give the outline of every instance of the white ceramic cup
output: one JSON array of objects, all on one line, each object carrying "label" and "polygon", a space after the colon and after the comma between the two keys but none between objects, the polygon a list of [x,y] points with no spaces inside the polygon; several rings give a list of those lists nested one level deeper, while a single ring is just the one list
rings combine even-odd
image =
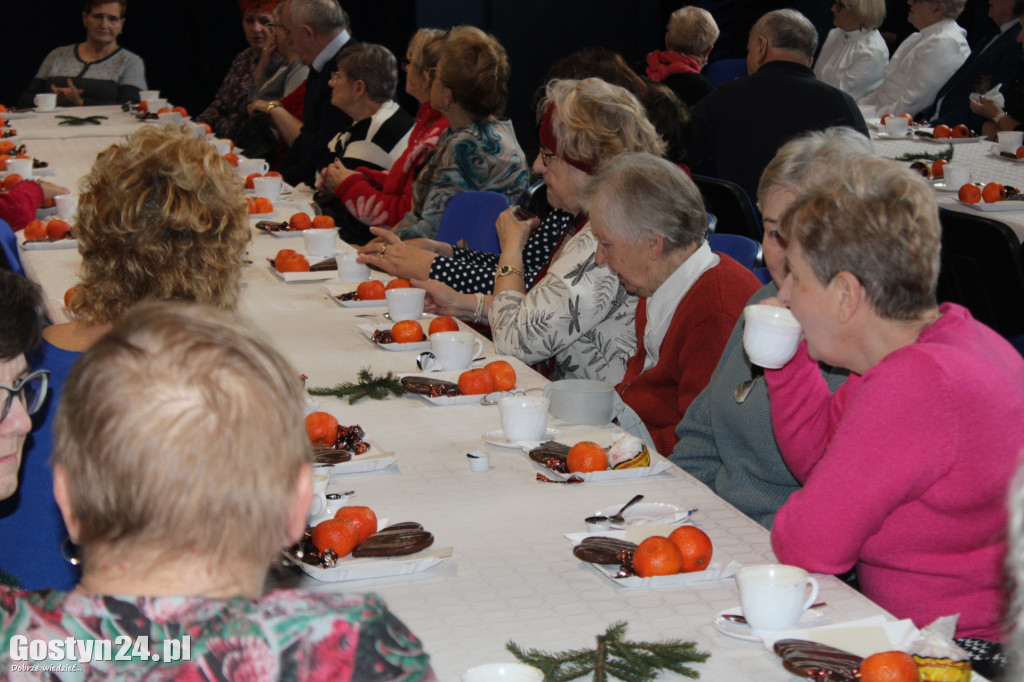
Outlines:
[{"label": "white ceramic cup", "polygon": [[152,100],[160,98],[159,90],[142,90],[139,94],[139,100],[148,102]]},{"label": "white ceramic cup", "polygon": [[902,137],[906,136],[910,122],[906,118],[899,116],[894,116],[887,119],[885,123],[885,129],[887,134],[891,137]]},{"label": "white ceramic cup", "polygon": [[327,509],[326,492],[329,482],[329,476],[325,474],[313,472],[312,477],[313,482],[312,484],[313,492],[309,512],[307,518],[311,519],[317,517]]},{"label": "white ceramic cup", "polygon": [[393,322],[408,320],[418,320],[422,317],[425,295],[425,290],[416,288],[398,288],[387,290],[385,294],[389,315]]},{"label": "white ceramic cup", "polygon": [[189,129],[194,137],[202,139],[206,138],[207,133],[205,125],[201,123],[196,123],[188,122],[187,124]]},{"label": "white ceramic cup", "polygon": [[[756,632],[774,632],[792,629],[806,610],[815,602],[818,594],[818,582],[804,570],[795,566],[775,564],[749,566],[741,569],[736,574],[743,614],[752,630]],[[810,595],[806,590],[811,586]]]},{"label": "white ceramic cup", "polygon": [[336,251],[334,255],[337,263],[339,280],[342,282],[362,282],[370,279],[370,269],[367,265],[356,262],[357,254],[350,251]]},{"label": "white ceramic cup", "polygon": [[7,170],[9,174],[16,174],[20,176],[24,179],[29,179],[33,177],[33,159],[9,159],[7,162]]},{"label": "white ceramic cup", "polygon": [[323,258],[327,258],[332,256],[336,249],[336,238],[337,234],[336,230],[313,229],[303,230],[302,235],[305,249],[307,256]]},{"label": "white ceramic cup", "polygon": [[49,111],[56,108],[57,96],[55,93],[41,93],[34,96],[34,104],[36,108],[41,111]]},{"label": "white ceramic cup", "polygon": [[66,221],[71,221],[76,212],[78,203],[78,196],[73,194],[61,194],[53,197],[57,210],[59,218]]},{"label": "white ceramic cup", "polygon": [[513,443],[521,441],[538,441],[542,439],[546,431],[550,401],[548,398],[534,395],[513,395],[500,400],[498,404],[502,429],[508,441]]},{"label": "white ceramic cup", "polygon": [[543,672],[537,668],[519,663],[494,663],[474,667],[466,671],[462,676],[462,682],[542,682],[544,678]]},{"label": "white ceramic cup", "polygon": [[550,399],[550,412],[552,416],[574,423],[601,426],[609,423],[614,415],[615,397],[614,387],[606,382],[594,380],[577,380],[556,380],[545,387],[544,395]]},{"label": "white ceramic cup", "polygon": [[971,181],[971,170],[970,166],[959,164],[948,164],[943,167],[943,175],[945,184],[951,188],[958,189]]},{"label": "white ceramic cup", "polygon": [[168,107],[168,103],[166,99],[157,97],[149,100],[147,100],[147,113],[159,113],[160,109]]},{"label": "white ceramic cup", "polygon": [[468,456],[471,471],[476,472],[484,472],[490,470],[489,457],[486,451],[479,450],[468,453],[467,458]]},{"label": "white ceramic cup", "polygon": [[214,146],[218,154],[223,156],[231,152],[232,146],[231,140],[225,139],[215,139],[211,141]]},{"label": "white ceramic cup", "polygon": [[263,197],[275,202],[280,198],[283,186],[283,178],[275,176],[264,177],[253,178],[253,184],[255,196],[259,197]]},{"label": "white ceramic cup", "polygon": [[999,150],[1012,153],[1015,153],[1020,146],[1024,145],[1024,131],[999,131],[997,135]]},{"label": "white ceramic cup", "polygon": [[257,173],[264,176],[269,170],[269,165],[264,159],[245,159],[240,160],[236,169],[238,173],[244,177],[248,177],[250,174]]},{"label": "white ceramic cup", "polygon": [[184,120],[179,112],[158,113],[158,120],[161,125],[180,125]]},{"label": "white ceramic cup", "polygon": [[799,344],[802,328],[788,309],[770,305],[749,305],[744,310],[744,322],[743,345],[751,362],[764,368],[777,369],[788,363],[795,353]]},{"label": "white ceramic cup", "polygon": [[483,347],[482,340],[470,331],[456,331],[454,332],[438,332],[430,335],[431,349],[442,370],[458,370],[467,369],[474,360],[482,355]]}]

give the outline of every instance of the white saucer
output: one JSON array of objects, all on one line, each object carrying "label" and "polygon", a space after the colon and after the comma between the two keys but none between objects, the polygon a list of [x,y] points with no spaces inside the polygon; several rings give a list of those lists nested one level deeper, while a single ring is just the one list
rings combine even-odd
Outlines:
[{"label": "white saucer", "polygon": [[[723,614],[735,614],[742,615],[744,610],[738,605],[719,612],[713,621],[714,628],[723,634],[740,640],[760,642],[762,638],[754,633],[748,624],[739,623],[723,618]],[[808,609],[803,614],[793,629],[799,628],[804,629],[826,624],[827,620],[827,615],[816,609]]]},{"label": "white saucer", "polygon": [[[497,429],[486,433],[481,436],[482,440],[487,444],[502,448],[521,449],[521,444],[527,441],[521,441],[513,442],[509,441],[501,429]],[[555,439],[561,433],[557,430],[548,428],[540,442]]]}]

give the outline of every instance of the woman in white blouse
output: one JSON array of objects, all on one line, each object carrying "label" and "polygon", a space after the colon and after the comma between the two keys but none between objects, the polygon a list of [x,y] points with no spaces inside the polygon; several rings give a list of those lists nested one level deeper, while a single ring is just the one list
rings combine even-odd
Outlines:
[{"label": "woman in white blouse", "polygon": [[883,71],[889,60],[888,49],[878,29],[885,17],[885,5],[883,0],[834,0],[832,7],[835,28],[828,34],[813,69],[818,79],[844,91],[856,100],[866,96],[875,90],[883,81]]},{"label": "woman in white blouse", "polygon": [[908,20],[918,31],[907,38],[898,47],[884,71],[884,81],[873,93],[859,100],[858,104],[875,107],[878,116],[890,113],[897,115],[904,113],[915,115],[933,102],[939,90],[964,62],[970,52],[965,30],[955,23],[967,0],[907,0],[910,7]]}]

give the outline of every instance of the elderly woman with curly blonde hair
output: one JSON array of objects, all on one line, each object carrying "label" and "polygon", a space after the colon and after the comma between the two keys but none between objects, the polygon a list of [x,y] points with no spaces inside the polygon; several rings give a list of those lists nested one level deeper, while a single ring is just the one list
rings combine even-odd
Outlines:
[{"label": "elderly woman with curly blonde hair", "polygon": [[[544,363],[549,378],[593,378],[616,384],[625,374],[626,361],[637,350],[634,323],[636,297],[629,295],[611,270],[594,262],[598,245],[582,206],[582,193],[592,176],[617,155],[634,150],[660,154],[665,145],[646,116],[642,104],[628,91],[595,78],[551,82],[538,109],[541,116],[539,154],[533,167],[547,182],[549,203],[563,216],[572,216],[569,224],[520,218],[513,208],[502,213],[497,222],[501,252],[496,262],[491,262],[488,276],[494,280],[493,295],[459,293],[449,285],[435,280],[415,282],[429,292],[432,309],[478,321],[489,319],[497,351],[533,364]],[[548,247],[532,235],[544,231]]]},{"label": "elderly woman with curly blonde hair", "polygon": [[[244,251],[251,236],[240,178],[212,146],[180,129],[147,127],[101,153],[82,183],[76,232],[82,259],[79,279],[68,307],[76,319],[44,329],[44,344],[30,360],[32,366],[51,371],[51,390],[58,395],[74,362],[126,312],[142,301],[161,300],[195,301],[233,310],[238,298]],[[22,548],[5,559],[5,568],[28,589],[71,589],[77,580],[75,569],[60,557],[65,532],[50,490],[52,483],[46,461],[52,448],[52,421],[56,400],[51,400],[43,410],[43,419],[24,461],[25,481],[21,494],[0,511],[0,544]]]}]

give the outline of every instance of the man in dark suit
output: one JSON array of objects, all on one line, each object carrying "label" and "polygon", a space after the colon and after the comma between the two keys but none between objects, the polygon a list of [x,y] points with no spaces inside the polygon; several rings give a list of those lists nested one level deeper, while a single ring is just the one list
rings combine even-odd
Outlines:
[{"label": "man in dark suit", "polygon": [[282,22],[301,62],[311,68],[306,82],[302,130],[278,167],[285,181],[293,185],[304,182],[313,187],[315,172],[327,165],[331,158],[327,143],[351,125],[351,118],[331,103],[330,78],[336,67],[337,56],[345,46],[356,43],[350,34],[348,17],[336,0],[286,0],[282,10]]},{"label": "man in dark suit", "polygon": [[939,91],[933,104],[919,113],[916,117],[936,124],[943,123],[951,127],[963,123],[975,130],[981,130],[984,119],[971,111],[969,105],[969,97],[972,92],[986,93],[998,83],[1005,86],[1024,65],[1024,55],[1016,41],[1021,29],[1019,19],[1024,12],[1024,0],[989,0],[988,16],[996,26],[976,42],[969,57]]},{"label": "man in dark suit", "polygon": [[868,134],[865,122],[855,102],[849,95],[817,79],[810,67],[817,45],[817,32],[809,20],[797,11],[787,9],[768,12],[752,28],[748,42],[747,55],[748,77],[723,83],[692,108],[692,141],[687,154],[687,162],[694,173],[704,174],[739,184],[753,198],[762,171],[782,144],[804,132],[838,126],[849,126],[864,134]]}]

